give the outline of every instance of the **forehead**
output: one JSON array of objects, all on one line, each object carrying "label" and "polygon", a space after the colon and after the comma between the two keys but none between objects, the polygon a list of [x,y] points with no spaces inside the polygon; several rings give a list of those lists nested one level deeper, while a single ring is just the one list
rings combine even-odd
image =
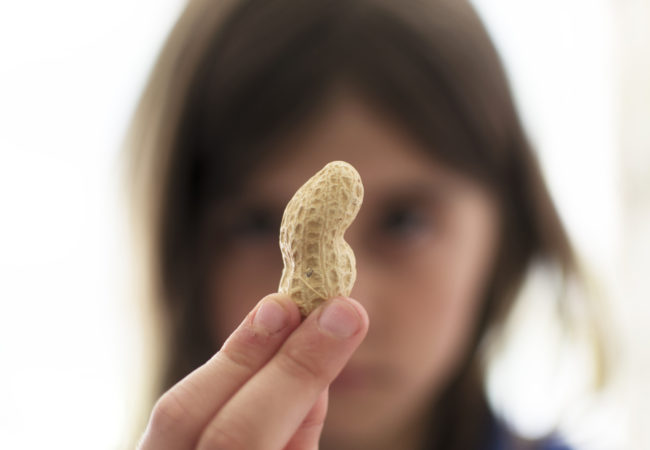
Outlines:
[{"label": "forehead", "polygon": [[335,160],[347,161],[357,169],[361,176],[367,196],[401,187],[405,184],[419,184],[440,181],[451,174],[434,160],[431,154],[393,120],[349,93],[344,92],[332,97],[314,119],[275,142],[264,152],[269,155],[250,177],[248,187],[251,192],[277,196],[280,201],[290,197],[305,181],[329,162]]}]

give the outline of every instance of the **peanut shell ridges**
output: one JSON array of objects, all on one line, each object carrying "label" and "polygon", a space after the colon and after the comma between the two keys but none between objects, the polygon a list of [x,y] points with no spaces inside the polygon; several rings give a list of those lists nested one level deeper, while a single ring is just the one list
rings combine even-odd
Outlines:
[{"label": "peanut shell ridges", "polygon": [[349,296],[356,278],[356,262],[354,253],[342,236],[357,215],[363,199],[363,187],[360,176],[354,167],[344,161],[334,161],[329,163],[299,188],[285,208],[280,229],[280,244],[284,265],[278,292],[288,294],[296,302],[304,317],[325,301],[338,295]]}]

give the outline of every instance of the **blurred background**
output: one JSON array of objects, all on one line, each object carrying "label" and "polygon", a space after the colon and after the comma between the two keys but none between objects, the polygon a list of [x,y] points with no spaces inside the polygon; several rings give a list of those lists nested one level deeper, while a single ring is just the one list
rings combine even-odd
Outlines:
[{"label": "blurred background", "polygon": [[[0,3],[0,449],[67,448],[124,449],[125,435],[137,402],[137,381],[145,369],[135,305],[130,294],[135,271],[128,247],[125,207],[120,190],[120,147],[131,113],[164,38],[183,7],[184,0],[44,1]],[[568,353],[562,372],[545,373],[539,361],[558,343],[545,333],[534,306],[519,312],[518,327],[527,331],[495,366],[488,381],[492,399],[522,432],[535,436],[558,419],[572,441],[592,449],[650,449],[650,0],[473,0],[503,57],[524,122],[540,157],[551,191],[581,256],[602,291],[614,335],[616,377],[609,389],[597,398],[577,403],[569,410],[554,406],[576,389],[583,366]],[[515,382],[531,371],[539,375],[539,390]],[[527,289],[535,290],[535,279]]]}]

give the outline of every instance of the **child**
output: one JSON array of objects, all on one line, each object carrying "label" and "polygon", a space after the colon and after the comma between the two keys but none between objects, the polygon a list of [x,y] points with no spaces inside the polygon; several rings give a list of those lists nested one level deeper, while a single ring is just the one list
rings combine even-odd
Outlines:
[{"label": "child", "polygon": [[[368,0],[196,0],[190,2],[166,44],[136,114],[132,136],[132,183],[151,262],[153,294],[165,340],[157,402],[140,445],[142,449],[228,448],[233,449],[458,449],[565,448],[549,439],[530,443],[516,437],[489,409],[483,385],[483,343],[487,334],[498,331],[533,260],[543,260],[568,276],[576,271],[574,256],[516,112],[504,72],[494,48],[471,6],[465,1]],[[277,235],[283,208],[300,185],[331,160],[346,160],[358,169],[365,187],[364,204],[345,237],[356,253],[358,274],[351,298],[333,298],[302,321],[293,302],[276,292],[282,267]]]}]

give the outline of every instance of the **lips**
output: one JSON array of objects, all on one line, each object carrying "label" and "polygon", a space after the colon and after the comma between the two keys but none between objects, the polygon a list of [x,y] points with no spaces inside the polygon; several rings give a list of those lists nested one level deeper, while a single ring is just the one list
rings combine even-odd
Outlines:
[{"label": "lips", "polygon": [[386,383],[390,378],[390,372],[387,368],[379,366],[372,366],[368,365],[364,366],[359,365],[355,366],[349,365],[344,368],[331,385],[332,390],[356,390],[377,387]]}]

